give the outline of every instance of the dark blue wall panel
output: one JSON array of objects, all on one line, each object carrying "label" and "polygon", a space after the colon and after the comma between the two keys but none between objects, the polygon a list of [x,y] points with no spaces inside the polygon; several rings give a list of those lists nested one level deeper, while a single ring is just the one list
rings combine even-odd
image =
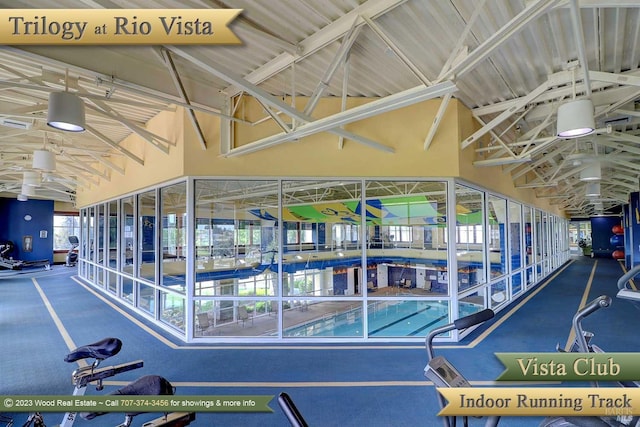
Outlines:
[{"label": "dark blue wall panel", "polygon": [[[11,257],[24,261],[47,260],[53,264],[53,228],[54,202],[42,200],[29,200],[25,202],[20,202],[14,199],[2,198],[0,202],[0,241],[12,241],[16,248]],[[32,252],[26,252],[23,245],[25,236],[32,236]],[[30,221],[25,220],[26,215],[32,216]],[[41,232],[45,232],[46,237],[41,237]]]},{"label": "dark blue wall panel", "polygon": [[617,249],[614,245],[611,244],[610,240],[613,235],[612,229],[614,225],[622,225],[621,217],[591,217],[592,239],[592,247],[594,256],[605,257],[611,257],[613,251]]}]

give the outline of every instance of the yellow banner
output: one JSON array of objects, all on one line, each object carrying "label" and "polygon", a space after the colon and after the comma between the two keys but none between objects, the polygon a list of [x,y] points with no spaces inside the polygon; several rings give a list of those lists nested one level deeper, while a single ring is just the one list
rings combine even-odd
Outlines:
[{"label": "yellow banner", "polygon": [[0,44],[9,45],[93,45],[125,44],[144,45],[219,44],[242,44],[228,26],[243,9],[0,9]]},{"label": "yellow banner", "polygon": [[603,388],[503,388],[437,388],[449,403],[438,415],[499,416],[619,416],[640,415],[640,388],[623,388],[619,387]]}]

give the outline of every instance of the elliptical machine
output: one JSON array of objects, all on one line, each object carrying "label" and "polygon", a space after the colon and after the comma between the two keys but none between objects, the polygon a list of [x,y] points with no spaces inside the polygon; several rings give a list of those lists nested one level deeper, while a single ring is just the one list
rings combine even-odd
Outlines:
[{"label": "elliptical machine", "polygon": [[79,240],[77,236],[72,236],[68,237],[69,242],[72,246],[66,255],[65,266],[69,267],[73,267],[77,264],[78,256],[76,249],[79,245]]}]

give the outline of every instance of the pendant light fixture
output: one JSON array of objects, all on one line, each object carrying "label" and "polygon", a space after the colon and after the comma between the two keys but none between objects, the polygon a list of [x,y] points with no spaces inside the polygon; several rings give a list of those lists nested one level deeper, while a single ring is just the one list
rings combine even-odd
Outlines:
[{"label": "pendant light fixture", "polygon": [[587,166],[587,167],[580,171],[580,181],[597,181],[601,179],[601,167],[600,162],[593,162]]},{"label": "pendant light fixture", "polygon": [[47,121],[48,125],[56,129],[73,132],[81,132],[85,130],[85,112],[83,100],[75,94],[68,91],[68,69],[65,78],[65,91],[61,92],[50,92],[49,99]]},{"label": "pendant light fixture", "polygon": [[593,181],[591,182],[587,182],[585,196],[588,197],[599,197],[601,192],[600,183],[599,181]]},{"label": "pendant light fixture", "polygon": [[593,133],[595,129],[594,108],[592,101],[589,99],[581,99],[568,102],[560,106],[557,113],[557,135],[561,138],[575,138]]},{"label": "pendant light fixture", "polygon": [[591,99],[576,99],[575,74],[575,68],[573,71],[573,96],[571,101],[567,102],[559,107],[557,113],[557,136],[560,138],[575,138],[587,135],[593,133],[595,129],[594,106]]},{"label": "pendant light fixture", "polygon": [[55,154],[47,150],[35,150],[33,155],[33,159],[32,168],[43,171],[50,172],[55,171],[56,167],[56,161]]}]

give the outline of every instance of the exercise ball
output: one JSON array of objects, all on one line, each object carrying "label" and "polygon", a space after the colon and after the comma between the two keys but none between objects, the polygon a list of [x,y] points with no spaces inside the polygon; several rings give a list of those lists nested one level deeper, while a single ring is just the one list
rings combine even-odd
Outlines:
[{"label": "exercise ball", "polygon": [[616,225],[612,227],[612,232],[617,235],[621,235],[624,234],[624,230],[622,226],[620,225]]},{"label": "exercise ball", "polygon": [[612,253],[612,257],[617,260],[622,259],[624,259],[625,255],[624,251],[622,250],[616,250]]},{"label": "exercise ball", "polygon": [[613,235],[610,239],[610,244],[615,247],[624,246],[624,237],[623,235],[615,234],[617,235]]}]

